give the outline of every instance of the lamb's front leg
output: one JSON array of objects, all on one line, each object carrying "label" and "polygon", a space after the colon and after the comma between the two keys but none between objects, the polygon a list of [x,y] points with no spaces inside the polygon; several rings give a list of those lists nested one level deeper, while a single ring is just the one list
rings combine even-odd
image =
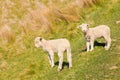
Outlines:
[{"label": "lamb's front leg", "polygon": [[87,48],[87,52],[90,51],[90,42],[87,41],[86,44]]},{"label": "lamb's front leg", "polygon": [[62,68],[63,58],[63,53],[62,52],[58,52],[59,62],[58,70],[59,72]]},{"label": "lamb's front leg", "polygon": [[50,51],[49,54],[50,55],[51,67],[54,67],[54,55],[53,51]]},{"label": "lamb's front leg", "polygon": [[52,62],[50,54],[48,54],[48,57],[50,65],[52,65]]},{"label": "lamb's front leg", "polygon": [[91,47],[90,51],[92,51],[94,48],[94,41],[93,39],[90,43],[90,47]]}]

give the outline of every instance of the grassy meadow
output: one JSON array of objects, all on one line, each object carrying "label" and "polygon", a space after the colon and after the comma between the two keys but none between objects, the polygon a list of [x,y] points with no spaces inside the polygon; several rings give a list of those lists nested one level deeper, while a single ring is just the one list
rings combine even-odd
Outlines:
[{"label": "grassy meadow", "polygon": [[[120,80],[120,0],[0,0],[0,56],[0,80]],[[40,48],[38,48],[38,49],[34,47],[34,38],[37,36],[41,36],[49,40],[49,39],[66,38],[70,41],[72,50],[72,56],[73,66],[70,70],[67,65],[68,65],[66,57],[66,54],[64,54],[64,60],[63,67],[62,71],[58,72],[57,70],[58,66],[58,57],[56,53],[55,56],[55,66],[53,69],[49,64],[48,57],[46,52],[45,52]],[[90,24],[90,27],[94,27],[101,24],[104,24],[109,26],[111,30],[111,34],[112,42],[110,50],[106,51],[103,46],[106,45],[103,43],[105,43],[104,39],[97,39],[95,42],[95,46],[94,51],[90,52],[86,52],[85,49],[86,49],[85,40],[82,31],[77,29],[76,27],[82,23],[86,23]]]}]

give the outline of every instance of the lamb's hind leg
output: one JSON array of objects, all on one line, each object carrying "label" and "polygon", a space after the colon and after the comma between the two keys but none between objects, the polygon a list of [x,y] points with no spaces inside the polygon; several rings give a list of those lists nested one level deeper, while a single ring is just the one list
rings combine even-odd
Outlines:
[{"label": "lamb's hind leg", "polygon": [[111,38],[109,37],[105,37],[106,42],[105,49],[105,50],[109,50],[111,43]]},{"label": "lamb's hind leg", "polygon": [[58,52],[59,62],[58,70],[59,72],[62,68],[63,60],[63,52]]},{"label": "lamb's hind leg", "polygon": [[72,66],[72,56],[70,46],[67,50],[67,59],[69,63],[69,68],[73,67]]}]

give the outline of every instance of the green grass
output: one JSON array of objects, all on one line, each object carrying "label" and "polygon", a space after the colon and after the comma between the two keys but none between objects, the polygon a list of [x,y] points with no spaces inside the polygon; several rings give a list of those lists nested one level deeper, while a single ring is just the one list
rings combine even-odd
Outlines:
[{"label": "green grass", "polygon": [[[54,28],[57,30],[52,33],[38,34],[30,33],[26,35],[22,35],[22,39],[19,39],[19,43],[11,44],[5,44],[4,46],[0,46],[0,65],[4,64],[2,67],[0,66],[0,80],[120,80],[120,30],[120,23],[116,25],[116,21],[120,20],[120,0],[117,1],[119,2],[114,3],[110,2],[113,0],[107,1],[109,0],[106,0],[103,4],[99,5],[94,5],[94,6],[90,8],[86,8],[83,10],[84,16],[83,14],[83,19],[78,22],[71,22],[68,24],[63,23],[65,22],[59,23],[57,23]],[[35,36],[39,36],[38,35],[45,37],[47,39],[52,39],[64,37],[70,40],[72,49],[72,54],[73,66],[70,70],[66,65],[67,63],[66,54],[64,54],[64,65],[62,71],[58,72],[57,70],[58,64],[58,58],[56,53],[55,56],[55,67],[53,68],[49,65],[48,56],[47,58],[47,53],[42,50],[41,48],[37,49],[34,46],[33,39],[34,41]],[[85,49],[86,47],[84,37],[81,31],[76,29],[76,26],[83,22],[91,23],[90,24],[90,26],[93,27],[97,25],[104,24],[110,26],[111,30],[111,34],[112,42],[110,50],[106,51],[103,46],[96,45],[93,52],[86,52]],[[98,42],[104,43],[104,39],[97,39]],[[20,20],[23,14],[21,12],[18,16]],[[13,25],[13,28],[17,34],[18,35],[16,28],[15,29]],[[41,0],[45,2],[47,1]],[[14,13],[17,14],[19,13]],[[23,44],[25,45],[20,45]]]}]

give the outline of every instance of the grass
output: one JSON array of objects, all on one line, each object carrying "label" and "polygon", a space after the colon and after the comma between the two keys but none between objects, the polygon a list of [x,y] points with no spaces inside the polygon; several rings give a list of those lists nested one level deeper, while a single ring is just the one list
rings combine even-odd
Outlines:
[{"label": "grass", "polygon": [[[74,21],[69,21],[69,19],[67,24],[66,21],[61,19],[59,15],[54,17],[53,13],[48,14],[46,19],[51,20],[50,22],[52,26],[51,27],[53,31],[51,32],[47,31],[45,32],[41,32],[38,27],[34,28],[33,25],[38,22],[33,22],[29,23],[29,15],[27,11],[27,8],[21,8],[20,8],[21,3],[18,1],[14,0],[12,1],[16,3],[16,7],[12,7],[12,11],[7,15],[8,17],[12,16],[12,12],[16,17],[17,15],[16,19],[14,16],[13,21],[15,23],[8,22],[11,27],[12,31],[14,31],[15,37],[15,39],[13,43],[7,43],[3,44],[4,41],[0,40],[0,52],[0,80],[119,80],[120,78],[120,30],[120,24],[115,22],[120,20],[120,7],[119,9],[120,4],[120,0],[107,0],[105,1],[101,0],[103,4],[93,4],[92,7],[87,7],[79,11],[77,7],[78,12],[75,13],[79,13],[83,15],[77,15],[67,14],[70,10],[67,11],[67,6],[70,6],[68,5],[63,4],[57,4],[60,2],[55,2],[54,6],[59,5],[57,9],[61,11],[63,17],[65,14],[69,15],[76,16],[79,18],[78,19]],[[33,41],[36,36],[42,36],[47,39],[53,39],[65,37],[66,38],[71,42],[72,52],[73,66],[70,70],[67,66],[68,62],[67,64],[66,54],[64,54],[64,59],[63,70],[59,72],[57,71],[58,63],[58,57],[56,53],[55,56],[55,67],[53,68],[50,67],[47,55],[48,54],[41,49],[42,48],[36,49],[34,45]],[[76,30],[76,26],[83,22],[86,22],[90,24],[91,27],[98,26],[96,25],[104,24],[108,25],[111,29],[111,34],[112,42],[110,50],[106,51],[102,45],[104,45],[104,40],[102,39],[97,39],[97,43],[93,52],[86,52],[85,49],[86,47],[84,37],[81,31],[77,29]],[[36,12],[34,1],[32,2],[31,0],[30,5],[32,10]],[[27,18],[29,24],[22,24],[21,24],[24,19],[26,20]],[[3,26],[5,20],[1,18],[0,26]],[[48,7],[49,5],[47,0],[46,0],[42,0],[42,3],[45,3]],[[28,32],[22,31],[24,26],[27,31],[28,28]],[[6,6],[5,5],[4,1],[0,1],[2,2],[2,6]],[[19,8],[21,9],[19,11],[15,8]],[[22,5],[26,6],[27,6],[27,4],[23,4]],[[67,4],[69,4],[70,3],[66,1]],[[6,7],[10,7],[7,4]],[[72,3],[72,0],[69,2]],[[29,25],[30,25],[31,28],[29,28]],[[51,15],[51,17],[48,16]],[[3,20],[3,25],[2,23]],[[35,30],[37,29],[38,31]]]}]

